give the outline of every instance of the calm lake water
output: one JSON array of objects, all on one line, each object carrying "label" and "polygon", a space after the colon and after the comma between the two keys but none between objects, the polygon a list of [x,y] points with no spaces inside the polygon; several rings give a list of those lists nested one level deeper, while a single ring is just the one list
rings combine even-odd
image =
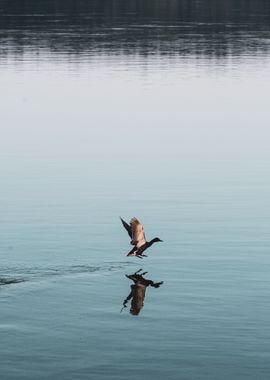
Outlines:
[{"label": "calm lake water", "polygon": [[[268,379],[270,370],[270,279],[269,275],[270,259],[269,97],[270,75],[270,1],[139,0],[53,1],[0,1],[0,105],[1,109],[0,150],[0,338],[0,367],[2,380],[71,379],[122,380],[126,379],[241,380]],[[124,256],[130,249],[129,238],[118,217],[128,220],[135,215],[144,225],[147,238],[159,237],[165,241],[152,246],[143,260]],[[165,281],[159,288],[147,287],[143,308],[136,317],[130,313],[131,302],[120,312],[133,282],[126,277],[141,268],[148,273],[143,276],[155,282]]]}]

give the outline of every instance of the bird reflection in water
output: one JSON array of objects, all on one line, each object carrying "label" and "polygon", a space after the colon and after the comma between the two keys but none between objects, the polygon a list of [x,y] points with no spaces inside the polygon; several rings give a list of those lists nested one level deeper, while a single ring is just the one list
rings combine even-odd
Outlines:
[{"label": "bird reflection in water", "polygon": [[121,311],[121,313],[124,308],[127,308],[128,301],[131,300],[130,314],[134,315],[139,315],[140,312],[144,305],[144,303],[146,288],[149,286],[153,287],[158,288],[163,284],[163,280],[162,282],[154,282],[151,280],[142,277],[149,272],[147,272],[139,273],[143,270],[141,269],[130,275],[126,275],[126,277],[133,281],[135,283],[131,285],[131,291],[130,293],[124,301],[123,303],[123,307]]}]

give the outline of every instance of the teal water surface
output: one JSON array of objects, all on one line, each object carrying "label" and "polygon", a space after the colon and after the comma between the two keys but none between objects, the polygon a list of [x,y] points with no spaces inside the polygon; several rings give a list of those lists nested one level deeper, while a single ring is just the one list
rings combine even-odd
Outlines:
[{"label": "teal water surface", "polygon": [[[270,371],[269,322],[270,305],[269,256],[270,189],[269,170],[269,108],[268,91],[270,82],[269,31],[270,8],[267,1],[228,1],[226,6],[214,5],[212,1],[190,1],[191,7],[184,1],[105,1],[83,2],[16,2],[12,8],[7,1],[0,1],[0,93],[1,115],[0,164],[0,258],[0,358],[1,376],[4,380],[69,379],[129,379],[242,380],[267,379]],[[125,255],[130,249],[130,240],[118,217],[128,220],[135,215],[144,225],[147,238],[160,237],[164,242],[153,245],[143,260]],[[148,272],[144,278],[163,283],[159,288],[147,287],[143,307],[137,317],[130,313],[131,301],[121,310],[133,282],[126,277],[141,268]]]}]

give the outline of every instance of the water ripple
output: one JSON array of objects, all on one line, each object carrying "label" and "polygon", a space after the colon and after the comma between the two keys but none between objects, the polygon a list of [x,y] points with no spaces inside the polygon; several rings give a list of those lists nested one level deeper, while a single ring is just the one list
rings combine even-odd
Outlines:
[{"label": "water ripple", "polygon": [[87,274],[106,273],[120,270],[126,267],[131,263],[128,262],[118,262],[114,263],[104,263],[100,265],[77,265],[55,266],[50,266],[46,267],[44,266],[22,267],[10,267],[2,268],[0,274],[0,286],[7,285],[15,284],[28,281],[34,281],[43,280],[48,278],[52,278],[56,276],[65,276],[65,277],[77,275]]}]

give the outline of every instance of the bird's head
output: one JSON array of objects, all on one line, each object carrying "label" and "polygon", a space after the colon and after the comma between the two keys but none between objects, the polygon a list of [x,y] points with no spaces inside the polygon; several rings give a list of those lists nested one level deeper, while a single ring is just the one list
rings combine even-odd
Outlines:
[{"label": "bird's head", "polygon": [[161,238],[155,237],[152,241],[152,243],[159,242],[163,242],[163,240],[159,239]]}]

